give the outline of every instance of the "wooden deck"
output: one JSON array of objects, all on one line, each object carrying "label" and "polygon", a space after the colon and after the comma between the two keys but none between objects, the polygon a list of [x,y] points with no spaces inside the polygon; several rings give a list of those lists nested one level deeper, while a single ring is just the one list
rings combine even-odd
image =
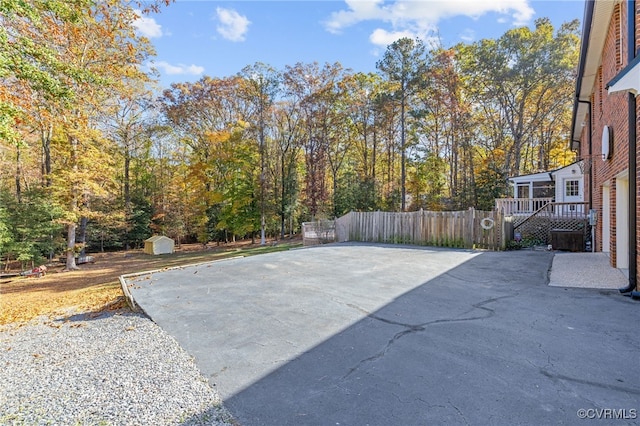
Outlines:
[{"label": "wooden deck", "polygon": [[550,197],[545,198],[529,198],[525,199],[519,198],[505,198],[495,199],[495,209],[506,216],[519,215],[531,215],[554,200]]},{"label": "wooden deck", "polygon": [[496,210],[503,213],[504,216],[512,216],[515,227],[532,217],[542,217],[561,220],[584,220],[588,218],[588,203],[584,202],[569,202],[557,203],[552,201],[552,198],[541,198],[525,199],[506,198],[495,200]]}]

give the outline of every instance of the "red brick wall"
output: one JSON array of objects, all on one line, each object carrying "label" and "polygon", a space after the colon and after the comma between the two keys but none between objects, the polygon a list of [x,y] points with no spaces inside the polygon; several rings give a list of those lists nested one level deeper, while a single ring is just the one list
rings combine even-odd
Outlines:
[{"label": "red brick wall", "polygon": [[[627,3],[623,2],[616,5],[610,23],[604,47],[602,53],[602,60],[593,89],[592,108],[592,128],[593,136],[592,149],[593,157],[590,171],[593,175],[593,207],[598,210],[600,220],[596,232],[596,251],[602,251],[602,187],[604,183],[610,182],[610,204],[612,212],[610,216],[610,248],[612,266],[616,266],[616,218],[614,213],[616,205],[616,176],[628,169],[628,96],[627,92],[608,94],[605,86],[627,65]],[[609,160],[603,161],[601,156],[602,148],[601,140],[603,129],[605,125],[610,127],[613,131],[613,154]],[[583,157],[587,159],[588,151],[588,146],[581,144]]]}]

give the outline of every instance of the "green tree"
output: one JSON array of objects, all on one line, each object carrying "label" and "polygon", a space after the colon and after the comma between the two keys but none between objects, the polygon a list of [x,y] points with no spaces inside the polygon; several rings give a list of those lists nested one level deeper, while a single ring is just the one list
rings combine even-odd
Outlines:
[{"label": "green tree", "polygon": [[[208,235],[206,229],[219,227],[209,221],[214,217],[208,214],[216,204],[222,203],[228,191],[229,178],[227,174],[234,154],[233,146],[228,139],[243,140],[247,125],[244,118],[249,116],[250,107],[240,95],[242,79],[237,76],[218,80],[206,76],[195,83],[173,84],[170,90],[165,90],[160,100],[161,110],[178,143],[176,148],[179,172],[175,177],[174,188],[180,188],[172,203],[165,204],[165,208],[173,210],[174,224],[183,231],[202,239]],[[252,173],[259,168],[257,161],[251,168]]]},{"label": "green tree", "polygon": [[[82,11],[87,9],[91,4],[91,0],[69,0],[33,1],[1,0],[0,5],[0,76],[6,83],[12,80],[27,87],[32,91],[43,94],[47,98],[70,100],[74,93],[66,83],[69,78],[76,79],[89,77],[86,72],[70,63],[49,43],[41,42],[46,34],[56,37],[62,36],[60,23],[67,25],[76,25],[82,20]],[[15,130],[16,123],[24,116],[25,111],[24,98],[18,96],[7,83],[0,86],[0,139],[14,144],[21,139]]]},{"label": "green tree", "polygon": [[327,205],[329,194],[327,187],[328,162],[327,151],[330,142],[333,114],[335,106],[337,86],[344,74],[344,70],[339,63],[319,65],[318,63],[306,64],[297,63],[294,67],[287,66],[284,75],[285,93],[299,105],[303,120],[303,146],[305,157],[305,182],[304,201],[309,211],[312,220],[323,214],[328,214]]},{"label": "green tree", "polygon": [[[516,175],[522,172],[538,171],[544,164],[536,158],[534,164],[523,164],[523,156],[539,136],[545,136],[537,132],[544,123],[553,122],[560,112],[571,108],[571,96],[558,96],[559,91],[563,93],[571,90],[578,49],[578,22],[563,24],[556,33],[548,18],[540,18],[535,23],[535,30],[525,26],[510,30],[497,40],[482,40],[467,46],[459,46],[461,63],[464,71],[468,76],[468,87],[476,103],[483,106],[485,119],[490,121],[493,128],[506,130],[498,133],[492,149],[503,149],[505,153],[503,171],[508,175]],[[554,105],[558,99],[565,99],[560,104]]]},{"label": "green tree", "polygon": [[401,164],[401,210],[405,212],[406,204],[406,176],[407,138],[406,119],[411,97],[422,87],[424,74],[426,70],[425,55],[425,47],[422,41],[418,39],[402,38],[388,46],[382,59],[376,63],[376,67],[388,80],[394,84],[393,99],[400,103],[400,142]]},{"label": "green tree", "polygon": [[450,207],[465,208],[473,204],[462,198],[463,188],[473,185],[473,151],[470,147],[474,125],[471,121],[471,106],[464,94],[464,79],[457,65],[454,50],[437,47],[427,54],[427,72],[425,76],[428,84],[416,95],[416,107],[413,112],[417,119],[413,121],[413,127],[420,149],[429,154],[429,157],[421,156],[425,162],[431,159],[442,159],[443,165],[436,168],[441,175],[431,177],[440,181],[445,179],[447,183],[441,186],[442,193],[440,197],[444,200],[448,198]]},{"label": "green tree", "polygon": [[265,166],[266,154],[266,149],[267,117],[269,117],[269,112],[281,88],[281,76],[274,68],[262,63],[257,63],[252,66],[246,67],[241,71],[240,76],[244,78],[241,87],[242,96],[250,103],[251,107],[249,118],[257,125],[252,126],[257,134],[260,157],[260,199],[261,221],[261,245],[265,245],[266,209],[265,189],[266,181],[266,170]]},{"label": "green tree", "polygon": [[483,210],[493,210],[495,203],[495,199],[505,195],[505,185],[506,177],[500,168],[495,164],[489,164],[488,166],[481,169],[476,178],[476,185],[477,201],[476,208]]},{"label": "green tree", "polygon": [[374,73],[367,74],[358,73],[345,77],[342,83],[349,96],[347,113],[354,130],[353,138],[357,157],[354,160],[358,175],[356,184],[359,188],[356,192],[358,201],[355,208],[362,210],[372,209],[377,206],[376,195],[379,185],[378,181],[377,166],[379,159],[379,140],[378,117],[376,107],[376,101],[384,90],[381,77]]},{"label": "green tree", "polygon": [[140,236],[148,234],[150,230],[143,232],[140,228],[141,224],[146,219],[141,222],[141,217],[146,217],[149,204],[147,189],[149,183],[150,141],[149,133],[156,127],[156,121],[154,105],[152,100],[153,92],[146,87],[146,81],[138,79],[129,81],[125,90],[116,98],[110,101],[111,106],[103,120],[106,135],[114,145],[114,155],[118,161],[118,167],[121,171],[116,174],[122,188],[122,205],[128,232],[123,236],[125,249],[129,249],[130,242],[139,242]]},{"label": "green tree", "polygon": [[216,161],[216,167],[223,171],[223,177],[222,198],[220,214],[220,219],[216,227],[220,230],[226,230],[230,232],[235,240],[236,235],[242,237],[249,234],[253,237],[255,231],[260,229],[259,185],[255,178],[255,158],[257,153],[249,140],[245,139],[243,129],[239,129],[220,137],[220,149],[224,156],[220,156]]},{"label": "green tree", "polygon": [[132,79],[146,80],[146,75],[140,71],[140,66],[152,52],[148,40],[137,36],[133,24],[139,16],[131,7],[116,0],[110,0],[94,4],[91,8],[82,10],[81,19],[75,26],[64,28],[65,40],[56,46],[61,55],[75,68],[84,70],[94,78],[66,80],[65,84],[72,88],[75,95],[74,104],[60,111],[59,142],[58,148],[65,156],[64,167],[54,171],[54,191],[67,207],[66,223],[67,229],[67,270],[77,269],[74,256],[78,225],[81,220],[84,225],[91,211],[92,198],[109,196],[109,190],[114,189],[112,175],[115,164],[106,155],[109,140],[103,137],[98,125],[101,114],[110,106],[106,101],[122,94]]},{"label": "green tree", "polygon": [[37,263],[48,257],[52,256],[62,242],[62,226],[60,222],[63,212],[61,208],[54,203],[45,191],[26,191],[19,202],[6,192],[0,193],[0,202],[4,207],[0,209],[0,253],[22,262],[23,266],[27,263]]},{"label": "green tree", "polygon": [[274,159],[270,170],[276,184],[277,211],[280,219],[280,238],[284,239],[287,220],[292,223],[295,210],[298,204],[297,200],[299,191],[298,176],[298,168],[303,137],[302,117],[299,111],[298,104],[294,101],[280,101],[276,108],[272,109],[274,127],[272,133],[271,155]]}]

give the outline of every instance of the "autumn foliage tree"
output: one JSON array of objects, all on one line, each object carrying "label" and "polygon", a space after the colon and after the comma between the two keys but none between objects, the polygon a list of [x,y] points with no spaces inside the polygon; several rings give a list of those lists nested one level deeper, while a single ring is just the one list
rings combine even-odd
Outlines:
[{"label": "autumn foliage tree", "polygon": [[[139,67],[152,51],[147,40],[137,35],[133,24],[140,14],[130,4],[115,0],[97,2],[75,1],[22,2],[14,1],[2,2],[0,19],[3,23],[0,38],[2,56],[0,72],[7,83],[0,87],[0,107],[5,112],[0,128],[2,139],[15,147],[15,194],[19,201],[23,186],[28,187],[34,183],[32,175],[28,176],[22,171],[24,163],[38,157],[37,153],[41,148],[41,183],[51,189],[47,193],[56,204],[64,208],[63,220],[67,230],[67,269],[75,269],[76,235],[78,224],[90,217],[93,198],[107,196],[110,185],[107,177],[112,175],[105,147],[109,144],[101,129],[100,120],[106,100],[117,96],[125,87],[124,80],[147,79]],[[40,137],[34,140],[31,130],[36,127]],[[30,115],[34,119],[26,122],[25,117]],[[29,158],[23,157],[23,152],[28,153]]]},{"label": "autumn foliage tree", "polygon": [[383,58],[375,65],[380,71],[393,85],[392,99],[399,103],[400,109],[400,122],[401,188],[401,211],[406,211],[406,167],[407,145],[407,113],[411,106],[412,98],[423,86],[423,78],[426,72],[425,57],[425,46],[420,39],[401,38],[388,46]]},{"label": "autumn foliage tree", "polygon": [[[401,39],[389,45],[374,74],[345,69],[341,64],[297,63],[277,70],[261,62],[248,66],[231,76],[205,76],[194,82],[176,82],[158,94],[151,75],[143,66],[154,53],[150,42],[136,33],[134,24],[146,2],[76,0],[0,1],[0,197],[0,255],[28,261],[55,251],[65,251],[67,269],[75,269],[75,254],[85,246],[95,249],[136,247],[151,233],[163,233],[183,242],[229,241],[258,235],[285,238],[298,232],[302,221],[336,217],[350,210],[388,210],[492,208],[494,198],[505,194],[507,176],[556,168],[573,161],[566,149],[574,76],[578,58],[577,21],[554,28],[547,19],[538,20],[533,27],[513,28],[497,39],[428,49],[421,40]],[[37,221],[45,221],[51,226],[38,228]]]}]

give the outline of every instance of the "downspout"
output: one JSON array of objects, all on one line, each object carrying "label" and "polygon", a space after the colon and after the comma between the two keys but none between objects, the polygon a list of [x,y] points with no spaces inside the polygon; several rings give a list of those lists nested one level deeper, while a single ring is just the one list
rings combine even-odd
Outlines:
[{"label": "downspout", "polygon": [[581,89],[584,71],[586,55],[587,54],[590,35],[593,15],[594,1],[587,0],[585,10],[583,26],[582,44],[580,54],[580,61],[578,65],[578,70],[576,83],[575,96],[572,115],[571,131],[572,133],[575,128],[577,117],[578,104],[585,101],[580,100]]},{"label": "downspout", "polygon": [[[632,292],[632,296],[640,296],[640,292],[635,291],[637,284],[637,232],[636,228],[637,222],[637,215],[636,211],[637,201],[636,197],[637,187],[637,163],[636,159],[637,137],[636,127],[637,129],[636,96],[632,93],[628,93],[628,114],[629,152],[628,156],[629,170],[629,209],[628,213],[629,219],[629,277],[627,287],[618,289],[622,293],[627,293]],[[628,30],[627,39],[628,61],[630,63],[636,58],[635,39],[635,34],[636,0],[628,0],[627,5],[627,26]]]}]

